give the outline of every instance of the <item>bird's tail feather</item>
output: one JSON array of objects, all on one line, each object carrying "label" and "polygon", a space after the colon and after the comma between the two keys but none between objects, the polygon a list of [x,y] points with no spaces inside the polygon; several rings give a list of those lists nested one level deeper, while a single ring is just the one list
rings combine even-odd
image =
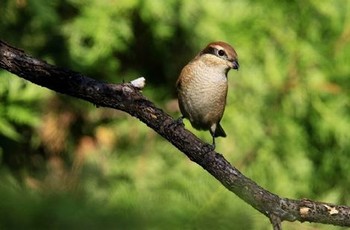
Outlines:
[{"label": "bird's tail feather", "polygon": [[218,124],[214,133],[214,137],[218,137],[222,136],[220,137],[225,137],[227,136],[225,132],[220,124]]}]

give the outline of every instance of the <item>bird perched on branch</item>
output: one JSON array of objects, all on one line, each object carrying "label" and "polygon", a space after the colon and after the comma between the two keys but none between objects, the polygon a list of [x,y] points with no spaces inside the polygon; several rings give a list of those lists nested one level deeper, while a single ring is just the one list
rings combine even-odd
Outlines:
[{"label": "bird perched on branch", "polygon": [[225,110],[227,93],[228,88],[227,75],[230,69],[234,69],[238,70],[239,66],[236,52],[229,44],[220,41],[210,43],[192,60],[183,68],[176,83],[178,94],[178,101],[182,116],[180,119],[187,118],[195,129],[202,130],[209,130],[211,134],[213,147],[215,150],[215,137],[226,137],[226,134],[220,124],[221,119]]}]

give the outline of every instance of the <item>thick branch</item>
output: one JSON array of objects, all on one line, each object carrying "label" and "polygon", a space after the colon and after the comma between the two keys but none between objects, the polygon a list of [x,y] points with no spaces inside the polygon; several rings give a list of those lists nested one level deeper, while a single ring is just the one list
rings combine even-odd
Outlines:
[{"label": "thick branch", "polygon": [[106,107],[122,110],[139,119],[166,139],[192,160],[204,168],[227,188],[260,212],[269,218],[275,229],[280,229],[280,222],[285,220],[292,221],[298,220],[302,222],[306,221],[343,226],[350,226],[350,207],[311,201],[312,200],[294,200],[286,198],[282,198],[262,188],[253,181],[245,176],[234,167],[220,154],[212,150],[210,145],[203,142],[176,122],[172,117],[165,113],[144,97],[139,90],[129,83],[119,84],[106,84],[87,77],[79,73],[57,67],[40,60],[34,58],[26,54],[22,51],[12,47],[1,41],[0,42],[0,67],[10,72],[34,83],[58,92],[82,99],[90,102],[96,105]]}]

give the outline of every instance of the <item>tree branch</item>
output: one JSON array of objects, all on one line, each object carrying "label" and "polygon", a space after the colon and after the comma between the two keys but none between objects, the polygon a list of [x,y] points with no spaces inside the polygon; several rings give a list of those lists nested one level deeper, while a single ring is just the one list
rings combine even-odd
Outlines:
[{"label": "tree branch", "polygon": [[228,162],[222,155],[212,150],[210,145],[203,142],[179,124],[170,116],[157,107],[143,96],[139,90],[130,83],[116,84],[108,84],[86,77],[79,73],[48,64],[44,61],[33,58],[22,51],[16,48],[10,46],[4,42],[0,41],[0,67],[10,72],[36,84],[52,90],[88,101],[98,106],[113,108],[124,111],[137,118],[154,130],[170,142],[190,159],[201,166],[225,186],[226,188],[234,193],[257,210],[269,218],[275,229],[281,229],[281,221],[305,221],[343,226],[350,226],[350,207],[312,201],[307,199],[297,200],[282,198],[266,190],[258,185],[253,181],[245,176]]}]

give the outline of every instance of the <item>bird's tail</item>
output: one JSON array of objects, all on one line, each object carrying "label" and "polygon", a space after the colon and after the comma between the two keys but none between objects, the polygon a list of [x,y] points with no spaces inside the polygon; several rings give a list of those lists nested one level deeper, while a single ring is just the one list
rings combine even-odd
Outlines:
[{"label": "bird's tail", "polygon": [[218,123],[216,129],[214,133],[214,137],[225,137],[227,136],[225,132],[220,124],[221,123]]}]

